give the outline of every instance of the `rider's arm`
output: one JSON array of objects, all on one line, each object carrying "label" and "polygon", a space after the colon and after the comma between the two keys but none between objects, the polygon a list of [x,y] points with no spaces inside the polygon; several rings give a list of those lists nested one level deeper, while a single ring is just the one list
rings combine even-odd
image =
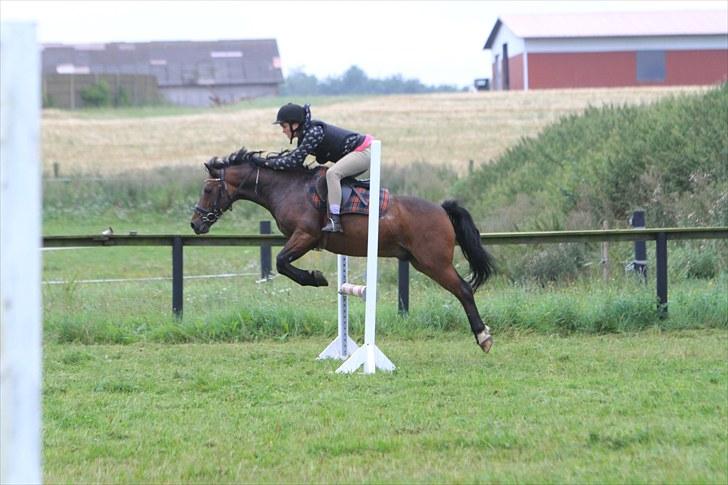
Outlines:
[{"label": "rider's arm", "polygon": [[314,126],[306,132],[300,145],[295,149],[283,155],[278,156],[265,159],[262,164],[269,168],[277,170],[286,170],[301,167],[306,157],[315,150],[324,138],[324,132],[322,126]]}]

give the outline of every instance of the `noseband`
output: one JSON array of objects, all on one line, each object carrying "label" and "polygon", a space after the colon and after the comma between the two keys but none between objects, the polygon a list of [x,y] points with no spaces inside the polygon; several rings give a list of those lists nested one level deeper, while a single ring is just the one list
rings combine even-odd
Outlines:
[{"label": "noseband", "polygon": [[[219,188],[216,200],[210,209],[205,209],[196,204],[194,208],[195,212],[199,214],[202,221],[209,224],[215,223],[222,215],[225,211],[230,210],[235,199],[234,197],[242,188],[248,178],[244,179],[231,196],[226,189],[225,176],[225,169],[222,167],[219,179],[211,179],[219,182]],[[257,196],[258,190],[258,185],[260,169],[261,168],[257,167],[254,192]],[[223,192],[226,199],[223,204]]]}]

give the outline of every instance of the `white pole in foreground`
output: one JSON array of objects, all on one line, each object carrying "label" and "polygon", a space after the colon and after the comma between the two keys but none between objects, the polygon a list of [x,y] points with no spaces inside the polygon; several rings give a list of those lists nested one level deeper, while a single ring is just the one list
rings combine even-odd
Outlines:
[{"label": "white pole in foreground", "polygon": [[35,36],[35,25],[28,23],[2,23],[0,31],[0,185],[0,484],[28,484],[41,482],[41,267],[41,173],[39,159],[40,79],[39,51]]},{"label": "white pole in foreground", "polygon": [[353,355],[336,370],[340,373],[350,373],[355,371],[364,364],[364,373],[369,374],[374,373],[376,368],[390,372],[396,368],[393,364],[375,345],[375,329],[377,294],[378,260],[379,214],[380,170],[381,160],[381,142],[375,139],[371,146],[370,191],[368,222],[368,234],[366,282],[365,331],[365,338],[364,345],[355,351]]}]

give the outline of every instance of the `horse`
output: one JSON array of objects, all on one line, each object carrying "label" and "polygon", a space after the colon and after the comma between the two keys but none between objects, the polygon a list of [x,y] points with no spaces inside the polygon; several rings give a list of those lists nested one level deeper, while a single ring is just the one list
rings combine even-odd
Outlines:
[{"label": "horse", "polygon": [[[191,226],[196,234],[205,234],[216,221],[239,199],[251,201],[268,210],[287,241],[275,259],[277,271],[303,286],[326,287],[328,282],[320,270],[306,271],[291,264],[313,249],[323,249],[336,254],[363,257],[367,255],[368,217],[360,214],[341,214],[343,233],[329,233],[321,231],[324,213],[315,207],[309,195],[309,189],[322,180],[319,172],[304,167],[288,170],[274,170],[257,164],[251,155],[258,153],[242,149],[234,161],[223,162],[215,158],[203,164],[209,176],[204,182],[202,192],[191,219]],[[433,280],[456,297],[464,309],[476,342],[485,353],[490,352],[493,342],[489,327],[482,322],[474,298],[474,293],[494,272],[493,258],[482,245],[479,232],[469,212],[452,199],[438,205],[418,197],[391,195],[386,211],[380,212],[378,257],[391,257],[410,262],[413,267]],[[453,265],[454,247],[457,241],[472,271],[468,281],[462,278]]]}]

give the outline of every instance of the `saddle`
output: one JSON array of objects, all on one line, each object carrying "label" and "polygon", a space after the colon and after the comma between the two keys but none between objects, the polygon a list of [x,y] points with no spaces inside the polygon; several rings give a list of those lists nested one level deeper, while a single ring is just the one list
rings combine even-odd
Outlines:
[{"label": "saddle", "polygon": [[[369,211],[369,180],[360,180],[353,177],[347,177],[341,180],[342,198],[340,214],[355,214],[368,215]],[[327,209],[327,198],[328,192],[325,174],[327,169],[323,167],[318,169],[313,181],[308,188],[309,200],[322,216],[325,216]],[[388,189],[380,189],[380,217],[382,217],[387,210],[389,205],[390,194]]]}]

